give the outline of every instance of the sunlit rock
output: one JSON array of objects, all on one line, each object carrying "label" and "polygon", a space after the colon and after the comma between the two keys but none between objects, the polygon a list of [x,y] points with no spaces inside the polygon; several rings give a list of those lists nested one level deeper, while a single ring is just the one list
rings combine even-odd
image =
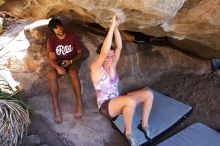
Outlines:
[{"label": "sunlit rock", "polygon": [[0,35],[3,31],[3,28],[4,18],[0,17]]},{"label": "sunlit rock", "polygon": [[[158,36],[168,36],[182,40],[183,39],[191,40],[195,42],[198,42],[210,51],[207,55],[199,55],[203,51],[197,48],[196,55],[210,58],[215,55],[214,52],[220,52],[219,32],[220,28],[220,16],[219,9],[220,5],[219,0],[180,0],[153,0],[155,1],[147,0],[132,0],[128,1],[124,0],[117,1],[113,0],[81,0],[83,1],[74,0],[70,1],[66,0],[47,1],[41,0],[20,0],[18,1],[3,1],[0,6],[0,9],[15,17],[24,18],[43,19],[62,15],[68,17],[78,23],[83,22],[97,23],[106,28],[109,26],[109,21],[113,14],[116,14],[123,23],[120,27],[120,29],[142,32],[149,35]],[[195,51],[189,49],[187,50],[195,53]]]}]

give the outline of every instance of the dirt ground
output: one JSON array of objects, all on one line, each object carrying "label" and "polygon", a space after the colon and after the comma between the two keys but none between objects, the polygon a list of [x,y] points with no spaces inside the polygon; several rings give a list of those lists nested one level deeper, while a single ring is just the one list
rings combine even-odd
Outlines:
[{"label": "dirt ground", "polygon": [[155,82],[152,84],[152,88],[177,100],[189,105],[193,107],[193,111],[192,113],[185,122],[184,122],[186,126],[195,122],[201,122],[218,131],[220,131],[220,105],[219,107],[220,99],[220,76],[218,72],[214,72],[202,75],[198,75],[190,73],[186,74],[174,72],[170,73],[168,73],[163,75],[160,79],[159,81]]},{"label": "dirt ground", "polygon": [[162,75],[160,79],[152,84],[151,85],[152,88],[179,101],[180,101],[193,107],[193,110],[189,117],[165,135],[157,140],[157,141],[151,145],[153,146],[158,143],[171,136],[177,132],[196,122],[200,122],[214,129],[220,133],[220,109],[219,105],[220,101],[220,71],[213,72],[201,75],[197,75],[192,73],[187,73],[172,72]]}]

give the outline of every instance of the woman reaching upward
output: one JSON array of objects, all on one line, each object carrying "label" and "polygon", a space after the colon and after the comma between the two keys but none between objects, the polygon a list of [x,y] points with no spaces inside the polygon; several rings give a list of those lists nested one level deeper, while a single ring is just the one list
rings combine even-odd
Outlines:
[{"label": "woman reaching upward", "polygon": [[[97,52],[98,56],[96,60],[92,63],[90,67],[91,71],[91,77],[94,87],[96,91],[98,108],[101,114],[102,114],[108,118],[111,119],[121,114],[123,115],[125,127],[125,134],[128,140],[132,146],[136,146],[138,145],[132,133],[132,120],[136,105],[140,103],[142,104],[142,120],[138,127],[144,134],[147,139],[149,139],[148,134],[149,134],[148,129],[148,120],[150,113],[152,105],[153,99],[153,94],[151,90],[143,89],[128,93],[127,95],[120,96],[119,94],[118,87],[119,77],[116,70],[116,66],[120,57],[121,52],[122,48],[122,42],[120,34],[118,29],[119,23],[115,15],[113,16],[111,25],[108,32],[103,44],[98,47]],[[112,47],[112,39],[114,35],[115,48]]]}]

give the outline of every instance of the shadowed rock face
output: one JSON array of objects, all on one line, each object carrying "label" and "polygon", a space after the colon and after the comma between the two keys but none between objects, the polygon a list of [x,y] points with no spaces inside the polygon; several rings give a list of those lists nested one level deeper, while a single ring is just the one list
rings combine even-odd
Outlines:
[{"label": "shadowed rock face", "polygon": [[153,0],[155,1],[147,0],[129,0],[131,1],[123,0],[80,0],[82,1],[74,0],[70,1],[66,0],[54,0],[50,1],[40,0],[21,0],[17,1],[13,0],[4,0],[0,2],[0,9],[11,15],[21,18],[35,18],[33,19],[47,18],[62,15],[68,16],[72,19],[77,21],[97,23],[104,27],[108,27],[109,24],[107,20],[115,13],[124,22],[120,27],[121,29],[142,32],[149,35],[158,36],[167,36],[179,39],[185,39],[200,43],[203,47],[211,51],[204,55],[201,48],[189,43],[191,45],[188,50],[200,56],[208,58],[220,58],[220,38],[219,34],[220,26],[220,14],[219,10],[220,4],[220,0]]}]

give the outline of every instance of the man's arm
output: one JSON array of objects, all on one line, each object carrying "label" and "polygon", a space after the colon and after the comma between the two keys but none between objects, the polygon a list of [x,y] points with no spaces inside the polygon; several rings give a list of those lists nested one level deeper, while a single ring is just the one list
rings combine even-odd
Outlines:
[{"label": "man's arm", "polygon": [[51,66],[57,70],[58,74],[62,74],[61,75],[65,73],[65,72],[64,68],[58,65],[56,56],[54,52],[49,52],[49,58]]},{"label": "man's arm", "polygon": [[53,43],[52,38],[49,38],[47,41],[47,51],[48,49],[50,63],[53,68],[57,69],[59,66],[57,62],[57,58],[55,52],[53,50]]},{"label": "man's arm", "polygon": [[61,62],[65,62],[64,68],[65,67],[67,67],[71,65],[75,62],[81,59],[82,55],[82,51],[83,50],[79,49],[77,50],[77,54],[73,59],[69,60],[64,60]]},{"label": "man's arm", "polygon": [[72,59],[72,63],[73,62],[80,60],[82,56],[82,51],[81,46],[78,50],[77,48],[77,55]]},{"label": "man's arm", "polygon": [[76,53],[77,53],[75,57],[70,60],[63,60],[65,63],[65,67],[67,67],[74,63],[75,62],[81,59],[82,55],[82,48],[81,44],[78,39],[75,35],[75,33],[73,38],[74,44],[74,48],[76,49]]},{"label": "man's arm", "polygon": [[82,46],[77,36],[74,34],[74,38],[73,39],[74,43],[74,47],[76,48],[77,55],[72,59],[72,63],[73,62],[80,60],[82,56]]},{"label": "man's arm", "polygon": [[57,69],[59,65],[58,65],[55,53],[53,52],[49,52],[49,58],[51,66],[56,69],[56,67]]}]

